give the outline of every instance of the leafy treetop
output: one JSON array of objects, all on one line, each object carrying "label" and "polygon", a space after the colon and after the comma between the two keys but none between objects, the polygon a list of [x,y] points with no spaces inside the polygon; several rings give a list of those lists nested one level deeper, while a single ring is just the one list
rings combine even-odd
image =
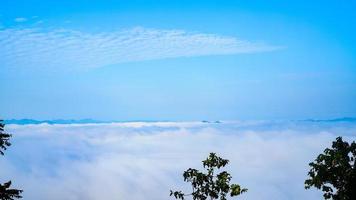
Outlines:
[{"label": "leafy treetop", "polygon": [[12,144],[9,141],[9,140],[11,136],[11,135],[4,132],[4,130],[5,124],[3,124],[3,120],[0,120],[0,154],[3,155],[4,155],[4,151]]},{"label": "leafy treetop", "polygon": [[311,168],[308,174],[310,178],[305,181],[305,188],[308,189],[312,186],[322,190],[324,193],[323,195],[325,199],[342,200],[356,200],[356,170],[355,166],[356,150],[356,144],[354,140],[350,145],[348,142],[343,141],[341,137],[338,137],[332,144],[332,149],[326,148],[323,153],[318,156],[315,161],[309,164]]},{"label": "leafy treetop", "polygon": [[202,161],[203,163],[203,167],[208,171],[205,173],[198,171],[200,170],[190,168],[183,172],[184,182],[190,182],[192,186],[193,193],[185,194],[181,191],[170,191],[170,196],[174,196],[177,200],[178,199],[184,200],[186,196],[192,196],[193,200],[204,200],[210,198],[211,200],[215,199],[226,200],[228,195],[232,196],[237,196],[247,191],[247,189],[243,188],[237,184],[230,184],[232,177],[227,171],[223,171],[215,175],[216,170],[225,167],[229,162],[229,160],[218,157],[215,153],[210,153],[207,159]]}]

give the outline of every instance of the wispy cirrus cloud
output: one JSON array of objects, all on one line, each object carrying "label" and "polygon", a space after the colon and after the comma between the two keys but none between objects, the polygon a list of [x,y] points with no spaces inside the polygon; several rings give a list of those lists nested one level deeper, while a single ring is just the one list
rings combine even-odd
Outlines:
[{"label": "wispy cirrus cloud", "polygon": [[25,22],[29,19],[22,17],[18,17],[13,20],[16,22]]},{"label": "wispy cirrus cloud", "polygon": [[14,28],[0,30],[0,61],[3,66],[12,68],[16,67],[25,68],[31,67],[44,68],[91,68],[127,62],[161,59],[169,58],[235,54],[246,53],[253,53],[277,50],[279,47],[257,42],[252,42],[231,37],[212,34],[186,32],[182,30],[163,30],[157,29],[135,28],[111,32],[91,33],[66,29],[44,30],[45,29],[32,28],[24,29]]}]

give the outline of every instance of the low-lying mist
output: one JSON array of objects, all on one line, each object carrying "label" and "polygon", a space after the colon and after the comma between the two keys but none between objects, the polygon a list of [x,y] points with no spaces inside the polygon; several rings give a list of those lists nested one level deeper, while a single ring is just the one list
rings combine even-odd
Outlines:
[{"label": "low-lying mist", "polygon": [[190,167],[202,168],[201,161],[211,152],[215,152],[222,157],[230,160],[227,170],[233,175],[233,181],[250,190],[238,199],[260,200],[269,199],[279,200],[290,199],[321,199],[321,192],[314,190],[304,190],[304,183],[309,169],[308,163],[314,160],[338,136],[343,136],[345,140],[356,140],[356,123],[338,122],[289,122],[249,121],[251,122],[230,122],[214,123],[192,122],[142,122],[99,124],[86,124],[50,125],[46,124],[34,125],[6,125],[6,132],[13,134],[11,147],[6,152],[5,156],[0,158],[0,182],[12,180],[15,188],[24,189],[23,197],[27,200],[83,200],[165,200],[170,199],[169,194],[170,189],[190,191],[189,183],[183,183],[182,172]]}]

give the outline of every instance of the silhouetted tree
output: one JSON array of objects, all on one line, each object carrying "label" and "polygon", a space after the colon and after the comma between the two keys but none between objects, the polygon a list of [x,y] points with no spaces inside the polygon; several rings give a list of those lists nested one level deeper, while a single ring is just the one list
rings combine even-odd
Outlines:
[{"label": "silhouetted tree", "polygon": [[10,189],[11,183],[11,181],[9,181],[3,184],[0,184],[0,199],[3,200],[12,200],[16,198],[21,198],[23,197],[19,194],[23,191],[22,190],[12,189]]},{"label": "silhouetted tree", "polygon": [[205,173],[198,171],[200,170],[190,168],[183,173],[184,181],[186,182],[190,182],[192,186],[192,193],[186,194],[181,191],[170,191],[170,196],[174,196],[176,199],[180,199],[184,200],[186,196],[192,196],[193,200],[204,200],[208,198],[212,200],[215,199],[226,200],[228,195],[233,196],[237,196],[247,191],[247,189],[241,187],[237,184],[230,184],[231,176],[227,171],[223,171],[215,175],[216,170],[224,167],[228,164],[229,160],[220,158],[214,153],[210,153],[207,159],[202,161],[203,163],[203,167],[208,171]]},{"label": "silhouetted tree", "polygon": [[4,132],[5,123],[4,125],[3,120],[0,120],[0,154],[3,155],[4,155],[4,151],[8,148],[7,147],[11,145],[11,142],[10,144],[9,140],[11,136],[11,135]]},{"label": "silhouetted tree", "polygon": [[[11,181],[9,181],[3,184],[0,184],[0,200],[12,200],[16,198],[22,198],[22,196],[20,195],[22,192],[22,190],[14,189],[10,189],[11,183]],[[6,133],[4,130],[5,125],[3,122],[3,120],[0,120],[0,154],[3,155],[4,155],[4,151],[12,144],[9,142],[11,135]]]},{"label": "silhouetted tree", "polygon": [[324,193],[324,199],[343,200],[356,200],[356,170],[355,166],[356,150],[356,144],[354,140],[350,145],[348,142],[343,141],[341,137],[338,137],[332,144],[332,149],[327,148],[324,150],[324,154],[320,154],[315,161],[310,163],[311,168],[308,174],[311,177],[305,181],[305,188],[308,189],[312,186],[322,190]]}]

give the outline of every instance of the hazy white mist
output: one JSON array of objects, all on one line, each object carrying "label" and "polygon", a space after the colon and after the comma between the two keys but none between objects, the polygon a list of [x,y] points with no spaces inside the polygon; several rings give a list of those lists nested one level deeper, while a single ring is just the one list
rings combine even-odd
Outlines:
[{"label": "hazy white mist", "polygon": [[280,200],[285,199],[321,199],[320,193],[314,190],[305,190],[303,185],[308,169],[308,164],[340,134],[347,140],[356,140],[356,123],[278,122],[259,121],[261,122],[225,122],[220,124],[195,122],[145,122],[129,123],[66,125],[6,125],[6,131],[13,134],[12,141],[13,145],[0,160],[0,183],[9,179],[13,180],[14,186],[24,190],[24,199],[29,200],[77,200],[81,199],[96,200],[106,199],[111,200],[127,199],[134,200],[160,200],[169,199],[169,189],[181,189],[188,192],[190,188],[188,184],[183,182],[182,171],[190,167],[201,168],[201,162],[211,151],[231,160],[228,170],[232,173],[234,181],[249,189],[247,193],[238,198],[251,200],[268,199]]}]

